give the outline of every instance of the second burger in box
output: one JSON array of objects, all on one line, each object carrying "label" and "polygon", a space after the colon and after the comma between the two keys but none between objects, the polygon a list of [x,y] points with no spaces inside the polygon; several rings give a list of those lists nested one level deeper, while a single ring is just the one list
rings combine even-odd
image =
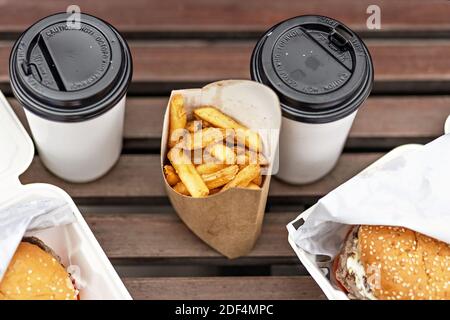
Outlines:
[{"label": "second burger in box", "polygon": [[270,175],[277,170],[277,153],[281,116],[278,98],[272,90],[265,86],[255,82],[243,80],[229,80],[212,83],[200,89],[177,90],[172,92],[164,118],[161,148],[161,168],[165,177],[165,185],[170,201],[184,223],[200,238],[216,250],[229,258],[235,258],[247,254],[253,247],[260,234],[270,181]]}]

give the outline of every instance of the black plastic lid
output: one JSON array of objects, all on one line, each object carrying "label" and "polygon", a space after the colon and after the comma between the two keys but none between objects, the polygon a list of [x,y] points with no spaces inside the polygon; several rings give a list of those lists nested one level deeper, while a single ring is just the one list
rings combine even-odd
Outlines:
[{"label": "black plastic lid", "polygon": [[50,120],[64,122],[84,121],[104,113],[117,104],[126,93],[132,74],[132,61],[130,51],[122,36],[108,23],[97,18],[86,14],[81,14],[80,28],[73,29],[67,24],[70,14],[60,13],[45,18],[36,23],[23,33],[16,42],[11,52],[9,69],[12,89],[15,95],[25,108],[42,117]]},{"label": "black plastic lid", "polygon": [[356,34],[341,23],[333,19],[322,16],[300,16],[282,22],[268,30],[258,42],[253,52],[251,62],[251,75],[252,79],[269,86],[279,95],[283,116],[298,121],[310,123],[325,123],[340,119],[350,114],[358,108],[370,93],[373,82],[373,69],[371,57],[364,43]]}]

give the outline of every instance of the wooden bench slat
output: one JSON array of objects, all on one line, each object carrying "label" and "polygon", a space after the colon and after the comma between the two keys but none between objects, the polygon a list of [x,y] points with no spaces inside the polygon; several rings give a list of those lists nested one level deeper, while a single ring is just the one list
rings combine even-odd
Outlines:
[{"label": "wooden bench slat", "polygon": [[[349,136],[349,144],[354,147],[364,147],[374,139],[379,139],[375,143],[381,147],[386,145],[393,146],[402,143],[421,142],[425,140],[434,138],[442,134],[445,121],[450,112],[450,96],[427,96],[381,97],[373,96],[361,107]],[[142,146],[150,139],[158,147],[161,137],[162,121],[168,98],[164,97],[146,97],[142,98],[130,97],[127,102],[124,135],[125,140],[142,140]],[[24,125],[28,128],[23,109],[15,99],[9,98],[10,103]]]},{"label": "wooden bench slat", "polygon": [[[34,159],[30,167],[20,178],[23,183],[41,182],[56,185],[67,191],[74,199],[91,199],[97,201],[106,201],[110,198],[140,198],[155,201],[159,198],[166,198],[159,161],[159,155],[122,155],[115,167],[105,176],[94,182],[82,184],[77,184],[66,182],[51,174],[44,168],[38,157]],[[296,201],[319,197],[327,193],[356,174],[383,155],[383,153],[344,153],[333,171],[320,181],[308,185],[298,186],[286,184],[277,179],[273,178],[269,194],[270,197],[290,197]]]},{"label": "wooden bench slat", "polygon": [[232,300],[281,300],[324,299],[326,298],[322,291],[312,278],[308,276],[294,276],[290,277],[280,276],[266,277],[198,277],[192,278],[186,277],[164,278],[124,278],[123,280],[125,285],[134,299],[141,300],[147,299],[152,300]]},{"label": "wooden bench slat", "polygon": [[[124,262],[139,259],[149,259],[160,262],[173,263],[174,259],[195,260],[207,258],[222,258],[222,256],[203,242],[188,229],[175,213],[165,213],[133,214],[129,213],[119,214],[100,214],[91,213],[83,215],[108,257],[117,261]],[[266,214],[261,235],[253,251],[247,256],[247,260],[262,258],[280,259],[280,261],[294,261],[294,253],[287,241],[286,225],[301,213],[299,211],[289,213],[272,213]],[[241,261],[239,259],[232,262],[238,265]]]},{"label": "wooden bench slat", "polygon": [[[150,93],[166,93],[175,88],[187,88],[201,85],[221,79],[249,78],[249,63],[252,50],[255,42],[226,42],[184,41],[172,42],[130,42],[134,60],[134,69],[133,82],[129,92]],[[434,92],[447,89],[450,81],[450,60],[446,58],[450,55],[450,41],[429,41],[425,40],[409,41],[374,41],[367,42],[374,60],[375,74],[375,92],[397,92],[401,91],[418,93],[425,92]],[[8,75],[8,63],[0,64],[0,89],[9,90]],[[0,46],[0,61],[7,61],[9,57],[11,42],[2,42]]]},{"label": "wooden bench slat", "polygon": [[[450,24],[448,17],[450,13],[450,7],[444,0],[399,0],[395,1],[349,0],[334,1],[330,0],[315,1],[263,0],[248,0],[244,2],[237,0],[218,0],[212,1],[196,0],[187,2],[174,0],[158,1],[135,0],[125,4],[119,0],[111,0],[102,3],[85,0],[77,0],[82,12],[91,13],[109,21],[122,31],[129,33],[187,33],[248,32],[258,33],[283,20],[297,15],[312,14],[320,14],[333,17],[345,23],[356,30],[366,33],[424,33],[450,31]],[[38,5],[34,0],[5,0],[0,2],[2,17],[0,24],[0,31],[18,33],[24,30],[37,20],[47,15],[57,12],[64,12],[72,2],[68,0],[61,1],[41,0]],[[367,6],[377,4],[381,9],[382,30],[371,30],[366,28]]]},{"label": "wooden bench slat", "polygon": [[450,115],[450,96],[407,96],[403,97],[370,97],[359,111],[349,136],[355,138],[434,138],[443,134],[443,129],[446,118]]}]

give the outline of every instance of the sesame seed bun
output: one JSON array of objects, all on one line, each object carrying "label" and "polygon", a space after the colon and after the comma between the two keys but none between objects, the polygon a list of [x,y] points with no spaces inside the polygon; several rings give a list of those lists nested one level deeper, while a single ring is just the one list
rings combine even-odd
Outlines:
[{"label": "sesame seed bun", "polygon": [[380,299],[450,299],[450,289],[449,285],[450,275],[450,249],[449,245],[408,229],[399,227],[361,226],[358,233],[359,245],[361,253],[361,262],[367,273],[368,269],[373,269],[375,275],[379,268],[381,286],[373,286],[374,295]]},{"label": "sesame seed bun", "polygon": [[371,299],[394,300],[450,299],[450,245],[405,228],[381,226],[363,226],[353,228],[345,243],[342,251],[336,260],[335,278],[347,291],[350,298],[363,299]]},{"label": "sesame seed bun", "polygon": [[70,276],[66,271],[53,251],[37,238],[24,238],[24,240],[20,243],[10,264],[0,284],[0,300],[77,300],[77,292],[71,280]]},{"label": "sesame seed bun", "polygon": [[[405,228],[384,226],[369,226],[363,225],[353,231],[345,243],[343,251],[339,257],[336,278],[348,291],[350,297],[381,299],[385,300],[450,299],[450,245]],[[359,281],[364,281],[364,286],[369,290],[362,292],[352,284]],[[359,267],[362,267],[363,275],[358,272]]]}]

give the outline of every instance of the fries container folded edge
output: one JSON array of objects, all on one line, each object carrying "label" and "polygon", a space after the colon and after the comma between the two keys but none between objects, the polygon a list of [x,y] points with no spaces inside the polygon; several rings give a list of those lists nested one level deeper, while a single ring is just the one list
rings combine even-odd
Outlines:
[{"label": "fries container folded edge", "polygon": [[[183,95],[186,111],[189,118],[193,109],[205,105],[211,105],[253,130],[261,129],[272,132],[267,136],[262,135],[265,154],[270,162],[263,184],[259,190],[254,190],[242,188],[234,188],[203,198],[194,198],[182,195],[173,190],[164,178],[166,190],[169,198],[178,215],[194,234],[220,253],[231,259],[245,255],[252,250],[260,234],[272,172],[277,161],[278,136],[281,124],[281,112],[278,98],[272,90],[265,86],[255,82],[246,80],[227,80],[212,83],[200,89],[173,90],[170,99],[176,94]],[[169,126],[169,99],[164,118],[161,146],[161,173],[164,177],[163,168],[167,161]],[[270,154],[266,153],[270,148]]]}]

